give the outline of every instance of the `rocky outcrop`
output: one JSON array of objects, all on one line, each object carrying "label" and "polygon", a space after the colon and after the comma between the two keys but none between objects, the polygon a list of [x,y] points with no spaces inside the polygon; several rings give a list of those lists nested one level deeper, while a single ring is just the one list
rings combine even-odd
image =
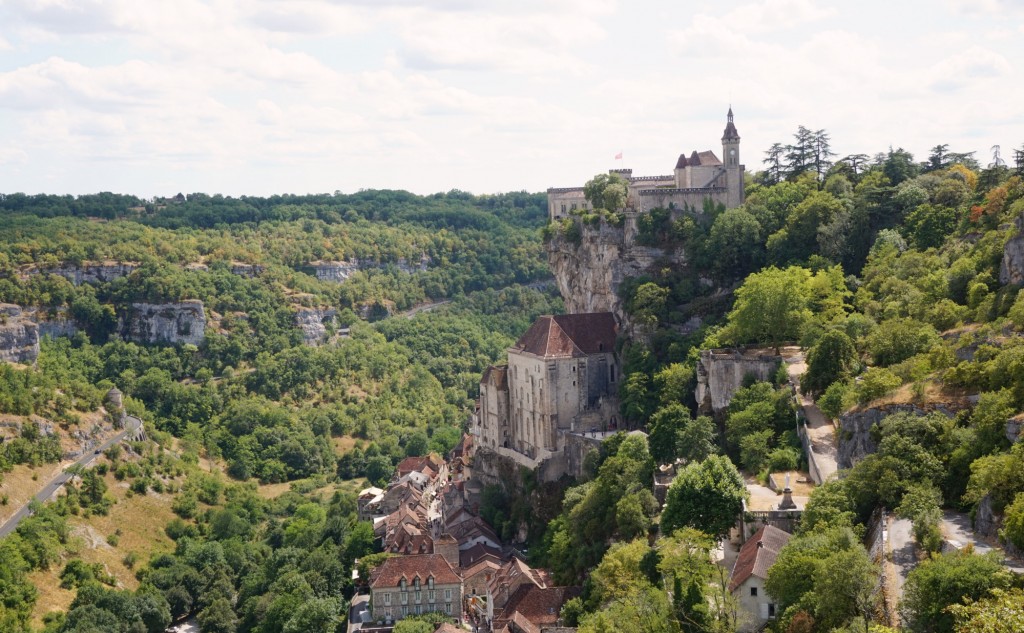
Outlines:
[{"label": "rocky outcrop", "polygon": [[12,304],[0,304],[0,361],[23,363],[34,363],[39,356],[39,335],[37,325],[25,316],[19,306]]},{"label": "rocky outcrop", "polygon": [[53,338],[74,336],[80,329],[73,319],[68,314],[66,308],[37,309],[26,310],[25,315],[37,325],[39,338],[49,336]]},{"label": "rocky outcrop", "polygon": [[198,300],[186,300],[176,303],[159,304],[139,303],[132,303],[121,317],[119,330],[126,339],[143,343],[191,344],[198,345],[202,342],[205,334],[206,320],[202,302]]},{"label": "rocky outcrop", "polygon": [[1020,438],[1022,430],[1024,426],[1024,416],[1019,415],[1007,421],[1006,426],[1006,431],[1005,433],[1008,440],[1012,443],[1016,443]]},{"label": "rocky outcrop", "polygon": [[975,532],[983,536],[997,540],[1006,553],[1017,558],[1024,558],[1024,552],[1009,542],[1001,538],[1000,532],[1003,526],[1004,516],[994,511],[991,497],[987,495],[979,502],[975,511],[974,526]]},{"label": "rocky outcrop", "polygon": [[264,266],[256,264],[249,264],[237,262],[232,262],[230,271],[235,275],[250,278],[260,275],[265,270]]},{"label": "rocky outcrop", "polygon": [[840,469],[849,469],[866,456],[875,453],[878,447],[871,430],[884,419],[893,414],[905,412],[917,416],[923,416],[932,412],[938,412],[952,418],[954,414],[948,407],[940,405],[923,408],[915,405],[898,405],[894,404],[851,412],[841,415],[838,420],[839,434],[839,445],[837,457],[837,464]]},{"label": "rocky outcrop", "polygon": [[84,283],[93,284],[105,283],[128,275],[140,266],[136,263],[107,261],[109,262],[84,262],[80,264],[65,263],[57,266],[38,269],[29,269],[28,274],[50,273],[64,277],[77,286]]},{"label": "rocky outcrop", "polygon": [[303,332],[303,340],[306,345],[317,346],[326,341],[328,332],[328,326],[334,327],[336,323],[337,310],[332,308],[312,308],[298,307],[296,312],[295,319],[296,326]]},{"label": "rocky outcrop", "polygon": [[568,313],[613,312],[620,323],[628,326],[627,316],[624,312],[618,289],[624,280],[648,274],[662,267],[677,267],[685,264],[685,254],[681,249],[676,251],[638,245],[628,239],[625,228],[611,226],[603,222],[596,226],[580,225],[581,237],[578,244],[558,235],[547,242],[548,261]]},{"label": "rocky outcrop", "polygon": [[[389,264],[356,259],[345,261],[315,261],[308,264],[305,271],[312,274],[322,281],[341,283],[346,281],[356,272],[361,270],[386,268]],[[427,270],[430,263],[430,258],[424,254],[419,260],[409,260],[401,258],[393,264],[401,272],[410,274]]]},{"label": "rocky outcrop", "polygon": [[697,367],[697,384],[695,395],[699,410],[703,413],[718,414],[725,410],[737,390],[741,387],[748,376],[753,376],[760,381],[771,380],[782,361],[782,357],[769,350],[714,349],[701,351]]},{"label": "rocky outcrop", "polygon": [[1024,284],[1024,215],[1017,218],[1016,223],[1018,230],[1018,234],[1006,243],[1000,270],[1000,282],[1004,284]]}]

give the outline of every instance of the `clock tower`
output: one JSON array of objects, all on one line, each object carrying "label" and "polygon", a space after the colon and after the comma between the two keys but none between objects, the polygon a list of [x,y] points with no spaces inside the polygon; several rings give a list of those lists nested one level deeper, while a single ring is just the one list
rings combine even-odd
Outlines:
[{"label": "clock tower", "polygon": [[744,168],[740,161],[740,137],[734,123],[733,112],[730,105],[727,116],[727,123],[722,137],[723,161],[727,176],[727,208],[733,208],[742,204],[744,200]]}]

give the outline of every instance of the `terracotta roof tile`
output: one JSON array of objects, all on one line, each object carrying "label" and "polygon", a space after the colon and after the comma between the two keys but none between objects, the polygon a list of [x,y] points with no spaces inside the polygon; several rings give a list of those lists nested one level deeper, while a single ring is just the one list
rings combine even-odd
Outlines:
[{"label": "terracotta roof tile", "polygon": [[506,604],[503,611],[505,618],[512,619],[513,614],[518,613],[529,622],[538,627],[557,623],[561,607],[567,601],[579,595],[582,590],[578,587],[552,587],[544,588],[529,584],[519,587]]},{"label": "terracotta roof tile", "polygon": [[399,581],[404,577],[409,585],[417,575],[424,584],[429,576],[433,576],[435,584],[457,584],[461,582],[460,578],[441,554],[424,554],[420,555],[396,556],[386,559],[372,574],[371,586],[375,588],[380,587],[394,587],[399,585]]},{"label": "terracotta roof tile", "polygon": [[729,588],[732,592],[752,575],[761,578],[766,578],[768,569],[774,564],[780,550],[786,545],[791,535],[783,530],[770,526],[764,526],[749,539],[742,547],[733,569],[732,576]]},{"label": "terracotta roof tile", "polygon": [[617,329],[613,314],[609,312],[548,316],[541,316],[512,348],[546,358],[555,358],[578,357],[597,353],[614,351]]}]

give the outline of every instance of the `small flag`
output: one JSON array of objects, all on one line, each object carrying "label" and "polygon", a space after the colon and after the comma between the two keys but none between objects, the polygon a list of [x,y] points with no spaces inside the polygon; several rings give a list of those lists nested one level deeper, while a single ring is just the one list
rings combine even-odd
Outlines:
[{"label": "small flag", "polygon": [[623,157],[623,152],[621,151],[615,155],[615,159],[617,160],[621,160]]}]

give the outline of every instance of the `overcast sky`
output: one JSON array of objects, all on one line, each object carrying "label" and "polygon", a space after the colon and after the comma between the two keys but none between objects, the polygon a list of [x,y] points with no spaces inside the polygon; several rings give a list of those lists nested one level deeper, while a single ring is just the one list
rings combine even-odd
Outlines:
[{"label": "overcast sky", "polygon": [[991,146],[999,144],[1007,161],[1024,142],[1024,0],[750,0],[744,1],[478,0],[0,0],[0,192],[83,193],[113,191],[149,196],[196,192],[257,195],[399,188],[421,193],[458,189],[481,193],[577,185],[606,168],[631,167],[636,175],[669,174],[679,153],[712,148],[719,156],[726,112],[731,102],[742,141],[741,158],[750,170],[759,169],[766,147],[789,140],[798,125],[828,130],[840,155],[905,147],[923,161],[930,147],[947,142],[953,151],[975,151],[983,164],[991,161]]}]

